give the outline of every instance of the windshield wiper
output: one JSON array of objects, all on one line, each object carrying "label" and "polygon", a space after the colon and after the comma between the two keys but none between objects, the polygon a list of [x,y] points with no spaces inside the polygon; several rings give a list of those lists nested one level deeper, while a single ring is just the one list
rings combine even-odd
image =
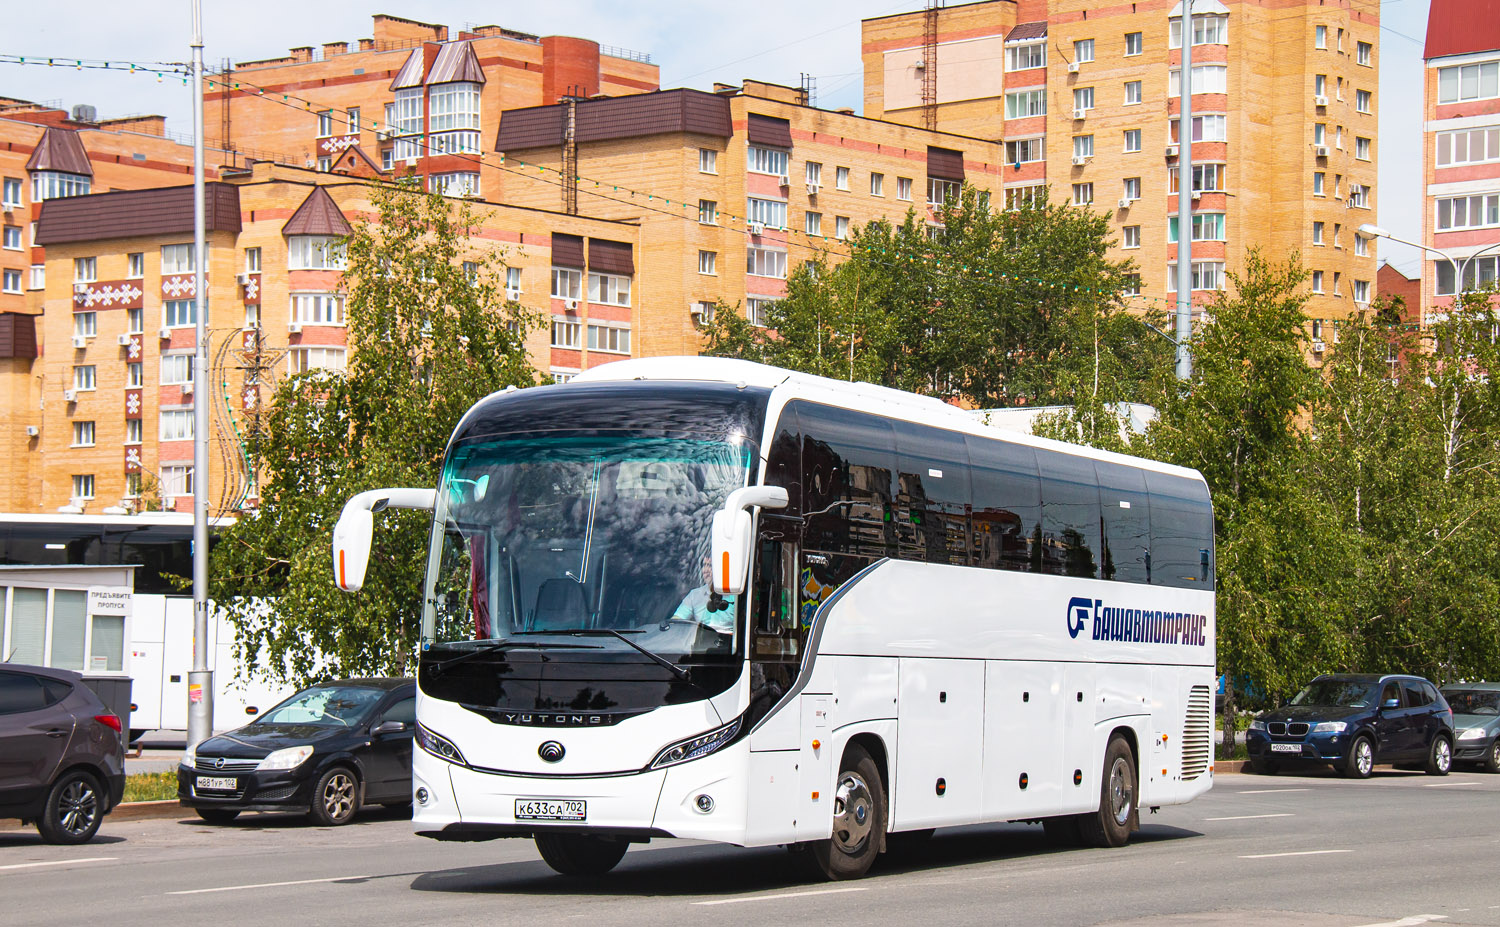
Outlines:
[{"label": "windshield wiper", "polygon": [[631,640],[618,630],[609,628],[591,628],[587,629],[571,629],[555,631],[543,631],[521,632],[530,634],[534,633],[563,634],[578,636],[585,635],[606,635],[614,637],[671,671],[680,679],[692,685],[697,686],[687,669]]},{"label": "windshield wiper", "polygon": [[432,663],[430,668],[439,671],[474,658],[479,655],[512,649],[540,649],[544,647],[567,649],[601,649],[594,645],[582,644],[559,644],[545,645],[537,642],[505,640],[482,643],[470,651],[448,659]]}]

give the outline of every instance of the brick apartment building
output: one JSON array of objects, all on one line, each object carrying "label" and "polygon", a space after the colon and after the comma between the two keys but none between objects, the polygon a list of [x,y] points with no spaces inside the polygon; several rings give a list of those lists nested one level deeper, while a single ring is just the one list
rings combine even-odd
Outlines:
[{"label": "brick apartment building", "polygon": [[[1431,0],[1424,56],[1424,198],[1423,243],[1455,258],[1464,272],[1463,289],[1500,281],[1500,0]],[[1422,288],[1421,311],[1424,325],[1446,310],[1457,290],[1457,271],[1451,263],[1424,252],[1422,279],[1432,283]]]},{"label": "brick apartment building", "polygon": [[[167,508],[191,509],[194,402],[213,402],[211,506],[221,512],[254,502],[239,445],[277,384],[289,375],[316,369],[342,369],[347,361],[341,260],[330,245],[356,222],[375,214],[367,181],[261,162],[246,170],[227,171],[207,188],[207,290],[212,390],[191,382],[195,336],[191,187],[174,187],[86,196],[47,203],[37,235],[47,249],[45,310],[39,338],[48,346],[31,371],[40,397],[21,418],[38,432],[11,469],[28,475],[31,492],[13,511],[50,511],[74,503],[93,513],[104,507],[140,505],[143,488],[154,486]],[[629,356],[639,314],[627,298],[638,276],[644,287],[650,274],[637,274],[639,225],[482,203],[475,248],[503,250],[509,291],[520,303],[543,314],[564,313],[565,302],[548,297],[552,277],[562,268],[611,275],[625,304],[575,306],[571,349],[548,349],[549,331],[532,332],[527,349],[563,372]]]},{"label": "brick apartment building", "polygon": [[[1162,306],[1175,299],[1181,3],[1151,0],[1101,7],[1086,0],[987,0],[980,2],[865,20],[862,35],[866,116],[1000,140],[1004,146],[1003,186],[1009,203],[1050,183],[1051,195],[1110,213],[1117,238],[1116,256],[1133,258],[1141,270],[1140,295]],[[1378,0],[1195,0],[1193,38],[1194,203],[1192,221],[1195,302],[1224,287],[1226,273],[1241,270],[1248,247],[1261,244],[1274,256],[1298,250],[1311,273],[1310,317],[1340,319],[1372,299],[1376,269],[1374,251],[1354,230],[1375,218],[1379,9]]]}]

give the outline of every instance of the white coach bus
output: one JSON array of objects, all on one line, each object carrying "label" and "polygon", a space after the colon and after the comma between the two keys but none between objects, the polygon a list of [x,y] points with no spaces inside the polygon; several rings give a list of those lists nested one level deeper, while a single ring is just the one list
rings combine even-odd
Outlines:
[{"label": "white coach bus", "polygon": [[415,831],[445,841],[531,836],[552,868],[571,874],[603,873],[619,862],[628,844],[662,836],[801,848],[826,878],[860,877],[893,834],[983,822],[1039,821],[1058,839],[1119,847],[1138,826],[1138,808],[1184,803],[1210,788],[1214,662],[1213,526],[1208,490],[1196,471],[992,429],[971,415],[930,398],[727,359],[663,358],[613,362],[562,385],[493,394],[468,412],[450,439],[438,488],[364,492],[347,503],[333,539],[336,582],[347,591],[362,586],[375,512],[391,506],[434,509],[420,656],[413,786]]}]

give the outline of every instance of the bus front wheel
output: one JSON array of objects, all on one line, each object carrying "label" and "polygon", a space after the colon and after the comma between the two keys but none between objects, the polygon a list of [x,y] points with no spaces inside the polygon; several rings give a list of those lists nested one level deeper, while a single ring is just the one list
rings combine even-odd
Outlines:
[{"label": "bus front wheel", "polygon": [[1138,827],[1137,805],[1138,782],[1133,752],[1128,741],[1118,734],[1110,739],[1105,756],[1099,809],[1096,813],[1084,815],[1079,822],[1085,844],[1096,847],[1120,847],[1125,845],[1131,832]]},{"label": "bus front wheel", "polygon": [[855,879],[865,875],[881,851],[886,831],[886,798],[879,768],[866,750],[857,744],[851,744],[844,754],[834,791],[832,835],[830,839],[809,843],[807,855],[818,875],[829,880]]},{"label": "bus front wheel", "polygon": [[534,838],[538,851],[546,863],[560,874],[575,876],[596,876],[609,872],[621,861],[628,847],[627,841],[581,835],[536,833]]}]

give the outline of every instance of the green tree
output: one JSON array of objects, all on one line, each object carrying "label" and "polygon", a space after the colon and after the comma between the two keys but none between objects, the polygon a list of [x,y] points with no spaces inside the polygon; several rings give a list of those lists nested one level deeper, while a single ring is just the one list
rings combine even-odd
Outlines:
[{"label": "green tree", "polygon": [[233,620],[239,662],[273,678],[302,682],[326,675],[404,673],[418,630],[428,519],[415,512],[385,513],[376,532],[364,591],[352,596],[334,587],[329,564],[332,529],[344,502],[357,492],[388,486],[434,486],[447,440],[462,414],[481,397],[504,387],[537,383],[523,346],[524,333],[541,322],[503,295],[503,256],[471,240],[479,221],[470,205],[401,185],[371,188],[378,218],[358,224],[345,243],[347,265],[342,285],[347,296],[348,367],[340,373],[317,371],[291,378],[276,391],[269,412],[269,435],[258,461],[263,506],[226,531],[213,552],[210,594]]}]

